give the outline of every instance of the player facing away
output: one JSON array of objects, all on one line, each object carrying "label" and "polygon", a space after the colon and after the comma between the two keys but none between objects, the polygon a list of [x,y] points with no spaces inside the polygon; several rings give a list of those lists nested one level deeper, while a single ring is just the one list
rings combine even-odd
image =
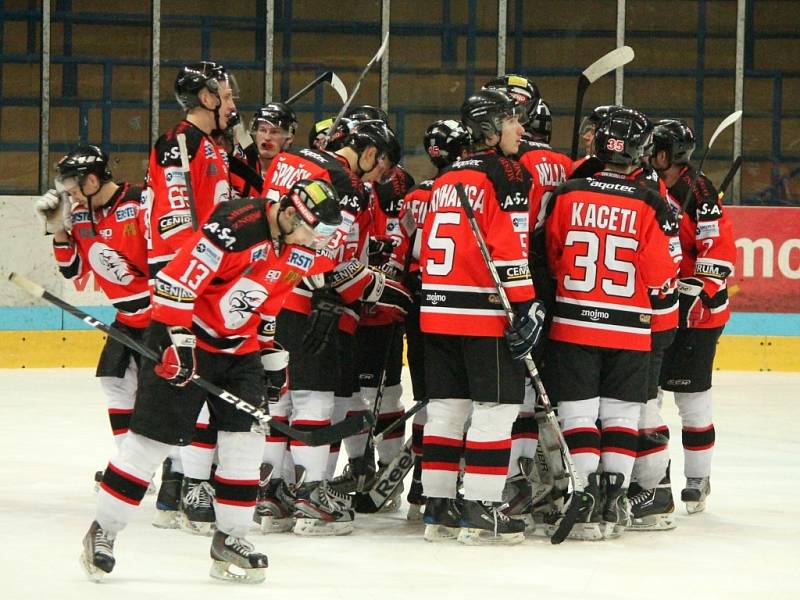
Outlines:
[{"label": "player facing away", "polygon": [[[53,251],[61,274],[69,280],[92,273],[96,282],[117,311],[113,327],[140,341],[150,320],[150,296],[148,286],[146,243],[144,231],[144,212],[141,202],[142,186],[114,182],[107,155],[97,146],[88,145],[75,148],[60,160],[57,166],[56,190],[50,190],[35,203],[36,211],[45,224],[47,233],[53,234]],[[108,414],[114,440],[118,448],[127,433],[134,404],[139,356],[109,336],[101,353],[96,372],[108,401]]]},{"label": "player facing away", "polygon": [[95,519],[85,537],[81,562],[91,579],[97,580],[114,568],[113,546],[117,535],[131,519],[144,494],[147,481],[173,445],[186,445],[192,438],[197,417],[204,402],[208,402],[218,433],[218,466],[214,478],[216,529],[211,545],[212,577],[239,582],[261,582],[268,559],[244,539],[251,526],[256,500],[264,434],[250,431],[254,421],[248,414],[190,384],[195,372],[257,407],[265,406],[265,378],[276,379],[276,371],[283,371],[288,359],[281,347],[262,347],[259,341],[260,310],[275,315],[285,294],[302,278],[313,259],[314,250],[325,246],[341,222],[338,196],[325,182],[300,180],[277,203],[256,199],[239,199],[220,205],[163,270],[156,275],[152,320],[145,335],[145,343],[163,356],[159,364],[143,359],[132,427],[117,456],[111,460],[101,485]]},{"label": "player facing away", "polygon": [[680,496],[690,514],[703,511],[710,488],[710,472],[715,433],[712,417],[712,374],[717,342],[730,315],[726,280],[732,273],[736,253],[732,230],[716,190],[708,178],[689,164],[695,144],[693,132],[685,123],[675,120],[665,120],[658,123],[654,136],[655,147],[652,162],[677,202],[685,203],[685,212],[681,220],[679,235],[683,255],[677,288],[679,295],[679,322],[675,340],[665,353],[660,383],[662,389],[673,392],[681,416],[686,484]]},{"label": "player facing away", "polygon": [[630,521],[629,506],[626,496],[637,447],[637,427],[642,404],[646,402],[652,313],[648,289],[665,287],[675,276],[680,255],[675,240],[678,224],[660,194],[627,178],[637,167],[651,139],[652,125],[639,111],[621,108],[600,120],[594,133],[594,154],[603,164],[603,170],[590,177],[571,180],[557,189],[548,203],[544,234],[549,271],[556,280],[556,295],[550,336],[547,381],[552,398],[558,403],[560,424],[580,477],[589,483],[582,497],[588,500],[581,508],[580,518],[570,536],[577,539],[601,539],[619,536]]},{"label": "player facing away", "polygon": [[[524,131],[519,119],[527,113],[508,95],[498,90],[482,90],[467,99],[461,108],[462,121],[473,142],[469,157],[456,162],[435,180],[423,229],[420,258],[422,272],[420,326],[424,334],[426,387],[430,400],[423,435],[422,485],[427,498],[424,515],[426,541],[457,537],[464,544],[511,544],[523,541],[525,524],[508,518],[500,508],[509,465],[512,427],[524,397],[525,369],[521,360],[533,347],[541,331],[543,314],[535,298],[527,263],[528,203],[532,180],[512,157],[517,152]],[[456,184],[462,185],[514,310],[514,323],[510,326],[457,194]],[[456,500],[465,425],[470,418],[464,450],[463,505]]]}]

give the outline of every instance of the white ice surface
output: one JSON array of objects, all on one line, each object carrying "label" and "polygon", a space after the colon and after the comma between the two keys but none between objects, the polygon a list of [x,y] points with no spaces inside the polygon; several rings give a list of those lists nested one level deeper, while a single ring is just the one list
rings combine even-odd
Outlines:
[{"label": "white ice surface", "polygon": [[[717,437],[710,499],[705,513],[689,517],[680,504],[675,532],[627,533],[619,540],[596,543],[567,542],[557,547],[542,539],[530,539],[516,548],[464,547],[456,543],[430,544],[423,541],[421,526],[405,522],[405,510],[389,517],[357,516],[355,533],[347,537],[323,539],[298,538],[288,534],[250,537],[271,559],[266,582],[256,587],[230,584],[209,579],[208,539],[151,527],[155,498],[148,495],[133,523],[117,538],[117,568],[100,585],[87,582],[78,564],[81,540],[94,515],[93,475],[114,452],[102,393],[90,370],[53,370],[0,370],[0,599],[157,599],[184,600],[258,598],[294,600],[323,599],[483,600],[551,598],[762,599],[800,598],[800,444],[798,440],[800,374],[760,373],[716,373],[714,406]],[[672,431],[673,489],[678,495],[683,483],[679,425],[670,394],[664,412]]]}]

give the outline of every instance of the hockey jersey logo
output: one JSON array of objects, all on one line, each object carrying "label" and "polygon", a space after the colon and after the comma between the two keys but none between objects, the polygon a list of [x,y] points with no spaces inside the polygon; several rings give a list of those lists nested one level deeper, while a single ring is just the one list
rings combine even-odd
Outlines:
[{"label": "hockey jersey logo", "polygon": [[88,253],[89,263],[94,272],[108,281],[118,285],[127,285],[131,283],[136,276],[144,275],[137,269],[122,255],[117,251],[107,246],[106,244],[98,242],[92,245]]},{"label": "hockey jersey logo", "polygon": [[168,213],[159,219],[158,224],[158,233],[163,238],[167,238],[191,226],[191,214],[187,211],[182,210],[180,211],[173,211]]},{"label": "hockey jersey logo", "polygon": [[233,330],[240,328],[250,319],[252,313],[256,311],[267,298],[268,294],[263,286],[248,278],[241,278],[232,288],[227,291],[220,301],[220,309],[226,328]]}]

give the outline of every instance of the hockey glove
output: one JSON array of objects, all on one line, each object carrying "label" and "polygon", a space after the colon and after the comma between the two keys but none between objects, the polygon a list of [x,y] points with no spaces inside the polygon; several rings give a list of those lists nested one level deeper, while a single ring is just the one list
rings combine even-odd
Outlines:
[{"label": "hockey glove", "polygon": [[187,385],[195,375],[196,365],[196,356],[195,352],[196,338],[189,329],[182,327],[167,327],[167,332],[172,343],[163,350],[161,362],[154,367],[157,375],[167,380],[173,385],[180,387]]},{"label": "hockey glove", "polygon": [[286,385],[289,354],[280,344],[274,342],[274,347],[262,350],[261,355],[261,360],[264,371],[265,384],[266,390],[266,397],[268,402],[273,403],[280,401],[282,389]]},{"label": "hockey glove", "polygon": [[704,302],[703,281],[695,277],[688,277],[677,281],[677,288],[679,295],[679,326],[683,328],[692,327],[698,323],[702,322],[706,316],[707,311]]},{"label": "hockey glove", "polygon": [[540,340],[543,330],[545,318],[545,311],[543,303],[538,300],[534,300],[527,312],[516,312],[511,325],[505,332],[505,339],[514,360],[522,360],[530,353]]},{"label": "hockey glove", "polygon": [[397,244],[395,240],[389,236],[384,236],[380,236],[370,237],[368,243],[368,264],[371,266],[379,266],[388,262]]},{"label": "hockey glove", "polygon": [[386,277],[383,273],[372,269],[373,280],[364,290],[363,301],[368,304],[374,304],[373,314],[384,313],[393,321],[402,321],[411,307],[412,298],[409,292],[399,283]]},{"label": "hockey glove", "polygon": [[339,296],[328,287],[316,289],[312,293],[312,310],[307,321],[307,328],[302,341],[302,350],[311,355],[319,354],[332,342],[337,331],[339,319],[344,310],[344,306]]},{"label": "hockey glove", "polygon": [[69,197],[66,193],[59,193],[55,190],[51,189],[35,201],[34,206],[37,215],[44,226],[46,234],[52,234],[71,229],[71,201]]}]

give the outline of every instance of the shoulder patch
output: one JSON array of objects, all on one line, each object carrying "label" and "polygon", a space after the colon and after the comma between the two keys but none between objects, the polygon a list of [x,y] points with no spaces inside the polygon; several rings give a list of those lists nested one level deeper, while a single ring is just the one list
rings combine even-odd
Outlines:
[{"label": "shoulder patch", "polygon": [[205,136],[200,130],[186,121],[182,121],[176,127],[159,137],[155,144],[154,149],[157,163],[162,166],[178,166],[181,164],[179,147],[177,141],[177,133],[183,133],[186,137],[187,151],[190,163],[196,154],[199,147]]},{"label": "shoulder patch", "polygon": [[254,245],[264,243],[269,237],[269,231],[266,215],[266,204],[265,200],[245,198],[230,200],[219,205],[214,211],[208,221],[203,227],[206,236],[221,248],[228,251],[237,252],[248,249]]}]

